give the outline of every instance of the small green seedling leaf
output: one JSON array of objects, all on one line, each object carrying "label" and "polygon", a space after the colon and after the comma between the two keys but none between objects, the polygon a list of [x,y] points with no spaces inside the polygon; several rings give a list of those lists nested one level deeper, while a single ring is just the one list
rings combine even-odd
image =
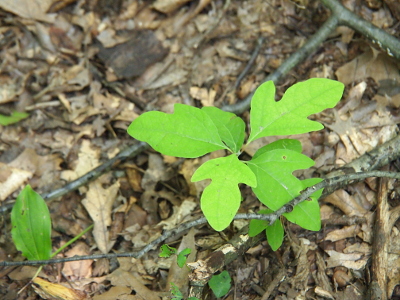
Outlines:
[{"label": "small green seedling leaf", "polygon": [[292,174],[295,170],[302,169],[306,169],[314,165],[314,161],[299,152],[287,149],[275,149],[263,153],[248,162],[248,165],[257,177],[257,187],[252,188],[254,192],[262,203],[263,203],[269,208],[275,211],[292,199],[298,195],[303,188],[301,181]]},{"label": "small green seedling leaf", "polygon": [[235,154],[228,156],[209,160],[198,168],[193,175],[191,181],[194,182],[207,179],[212,179],[212,182],[205,189],[201,197],[201,208],[211,227],[217,231],[225,229],[232,221],[239,208],[241,200],[241,196],[238,184],[244,183],[252,187],[256,187],[256,177],[249,167],[239,160]]},{"label": "small green seedling leaf", "polygon": [[275,100],[275,87],[272,81],[265,82],[257,89],[252,99],[251,104],[250,121],[251,133],[248,140],[248,143],[261,137],[277,135],[286,135],[299,134],[319,130],[324,128],[321,123],[307,119],[311,115],[320,112],[325,109],[334,107],[341,98],[344,89],[344,85],[337,81],[320,78],[314,78],[296,84],[287,89],[281,100],[277,102]]},{"label": "small green seedling leaf", "polygon": [[6,126],[9,125],[16,123],[28,117],[30,115],[27,113],[23,112],[13,111],[11,115],[9,116],[7,116],[0,114],[0,125]]},{"label": "small green seedling leaf", "polygon": [[215,296],[218,298],[225,296],[229,291],[231,286],[231,278],[227,270],[222,271],[219,275],[215,275],[209,280],[208,284],[212,290]]},{"label": "small green seedling leaf", "polygon": [[242,146],[244,142],[245,128],[245,124],[243,120],[237,116],[235,114],[223,111],[215,107],[209,107],[203,107],[202,110],[206,112],[214,123],[218,130],[220,136],[222,140],[229,148],[234,153],[239,153]]},{"label": "small green seedling leaf", "polygon": [[132,122],[128,128],[128,134],[137,139],[148,143],[157,151],[165,155],[189,158],[198,157],[210,152],[221,149],[229,149],[222,141],[217,128],[207,113],[201,109],[181,104],[175,104],[173,114],[168,114],[161,112],[153,111],[144,113]]},{"label": "small green seedling leaf", "polygon": [[177,263],[180,268],[182,268],[185,264],[188,256],[191,252],[191,250],[190,248],[186,248],[180,252],[177,256]]},{"label": "small green seedling leaf", "polygon": [[160,247],[160,252],[159,257],[167,258],[177,253],[177,249],[166,244],[165,244]]},{"label": "small green seedling leaf", "polygon": [[[305,229],[315,231],[319,231],[321,227],[320,213],[320,209],[318,201],[319,197],[322,195],[323,189],[320,189],[311,195],[309,200],[304,201],[294,207],[290,213],[285,213],[283,214],[289,221],[298,225]],[[303,190],[318,183],[323,180],[320,178],[312,178],[301,181],[303,185]]]},{"label": "small green seedling leaf", "polygon": [[12,238],[17,249],[29,260],[45,260],[51,257],[52,244],[51,243],[51,222],[49,210],[45,202],[41,196],[32,189],[30,185],[27,185],[19,194],[11,212],[12,232]]}]

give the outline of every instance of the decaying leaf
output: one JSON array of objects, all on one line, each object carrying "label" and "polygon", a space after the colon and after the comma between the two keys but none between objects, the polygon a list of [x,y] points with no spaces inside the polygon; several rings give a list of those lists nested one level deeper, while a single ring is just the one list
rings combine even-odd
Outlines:
[{"label": "decaying leaf", "polygon": [[37,276],[33,281],[32,285],[36,293],[40,295],[44,299],[55,300],[53,299],[60,300],[89,300],[90,298],[85,292],[69,288],[64,286],[60,284],[52,283]]},{"label": "decaying leaf", "polygon": [[101,252],[106,253],[111,249],[115,242],[110,240],[110,236],[108,228],[112,222],[111,215],[112,205],[117,195],[119,188],[119,183],[117,182],[107,188],[103,188],[102,184],[98,181],[89,184],[89,189],[86,194],[86,198],[82,202],[92,219],[94,223],[93,233],[97,246]]}]

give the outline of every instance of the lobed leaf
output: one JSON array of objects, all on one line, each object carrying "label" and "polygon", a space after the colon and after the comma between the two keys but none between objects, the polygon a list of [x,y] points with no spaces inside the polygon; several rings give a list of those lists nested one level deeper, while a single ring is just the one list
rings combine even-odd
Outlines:
[{"label": "lobed leaf", "polygon": [[223,142],[231,149],[233,153],[239,153],[240,150],[244,142],[245,128],[245,124],[243,120],[239,117],[232,113],[226,112],[218,108],[214,107],[203,107],[202,110],[207,113],[217,128],[220,136]]},{"label": "lobed leaf", "polygon": [[11,213],[12,231],[12,238],[17,249],[29,260],[45,260],[51,257],[52,244],[51,241],[51,222],[49,210],[45,202],[41,196],[32,189],[30,185],[27,185],[19,194],[14,205]]},{"label": "lobed leaf", "polygon": [[160,252],[159,257],[167,258],[177,253],[177,249],[166,244],[163,244],[160,248]]},{"label": "lobed leaf", "polygon": [[[319,197],[322,195],[323,189],[318,190],[310,196],[311,200],[306,200],[302,202],[294,207],[292,212],[283,214],[289,221],[298,225],[305,229],[315,231],[319,231],[321,227],[320,212],[320,207],[318,201]],[[301,181],[303,185],[303,190],[322,181],[322,178],[312,178]]]},{"label": "lobed leaf", "polygon": [[285,149],[275,149],[261,154],[248,162],[248,165],[255,175],[257,179],[257,186],[252,188],[254,192],[262,203],[263,203],[269,208],[275,211],[292,199],[298,195],[303,188],[302,182],[292,174],[295,170],[308,168],[314,165],[314,161],[306,156],[293,150]]},{"label": "lobed leaf", "polygon": [[248,143],[259,138],[267,136],[299,134],[323,129],[323,125],[318,122],[307,119],[312,114],[318,113],[325,109],[334,107],[341,98],[344,89],[344,85],[337,81],[320,78],[314,78],[303,82],[297,83],[290,87],[285,93],[280,101],[276,102],[274,98],[275,94],[275,87],[272,81],[265,82],[257,89],[252,99],[251,104],[250,121],[251,133],[248,140]]},{"label": "lobed leaf", "polygon": [[241,200],[241,196],[238,184],[244,183],[250,186],[255,187],[257,183],[256,177],[248,166],[241,162],[235,154],[229,156],[213,159],[208,161],[199,167],[192,176],[191,181],[194,182],[206,179],[211,179],[212,181],[204,190],[201,199],[201,208],[211,227],[218,231],[225,229],[232,221],[239,208]]},{"label": "lobed leaf", "polygon": [[165,155],[188,158],[198,157],[210,152],[221,149],[227,149],[227,147],[222,141],[216,126],[207,113],[201,109],[181,104],[175,104],[173,114],[168,114],[161,112],[153,111],[144,113],[132,122],[128,128],[128,134],[137,139],[146,142],[157,151]]}]

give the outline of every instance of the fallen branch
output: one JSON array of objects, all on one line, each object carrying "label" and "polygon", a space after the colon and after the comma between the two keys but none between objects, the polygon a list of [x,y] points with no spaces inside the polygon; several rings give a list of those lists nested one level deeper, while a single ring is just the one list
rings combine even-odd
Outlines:
[{"label": "fallen branch", "polygon": [[[291,212],[294,206],[308,199],[315,191],[329,187],[341,187],[343,183],[349,184],[363,180],[370,177],[393,178],[400,179],[400,173],[379,171],[371,171],[369,172],[349,174],[337,177],[326,179],[317,184],[310,187],[303,191],[300,195],[289,202],[273,213],[269,214],[246,213],[238,214],[234,217],[234,220],[243,219],[256,219],[268,221],[271,224],[278,218],[285,213]],[[38,265],[54,263],[58,263],[81,260],[88,260],[104,258],[130,257],[139,258],[170,237],[177,235],[188,230],[192,227],[208,223],[204,216],[200,218],[183,224],[176,228],[165,232],[158,238],[150,243],[140,251],[123,253],[101,254],[82,256],[76,256],[68,258],[63,258],[44,260],[13,262],[0,261],[0,266],[33,265]]]}]

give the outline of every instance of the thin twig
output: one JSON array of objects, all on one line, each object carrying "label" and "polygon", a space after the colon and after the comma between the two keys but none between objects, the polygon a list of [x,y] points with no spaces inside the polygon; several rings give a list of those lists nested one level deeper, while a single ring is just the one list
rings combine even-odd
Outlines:
[{"label": "thin twig", "polygon": [[265,39],[264,37],[261,37],[257,39],[257,45],[254,50],[251,56],[251,57],[243,70],[239,75],[235,82],[234,87],[235,90],[239,87],[240,83],[250,70],[259,54],[260,51]]},{"label": "thin twig", "polygon": [[339,24],[348,26],[364,35],[374,43],[384,50],[387,54],[396,58],[400,60],[400,40],[392,36],[382,29],[375,26],[369,22],[361,18],[349,10],[341,4],[336,0],[321,0],[322,3],[331,10],[332,14],[338,17]]},{"label": "thin twig", "polygon": [[[328,37],[335,29],[338,24],[338,18],[334,15],[329,18],[315,34],[298,50],[294,53],[279,66],[273,73],[269,75],[265,78],[264,82],[273,80],[275,83],[301,62],[305,60],[305,58],[312,54]],[[243,112],[249,109],[252,96],[253,96],[254,92],[252,92],[242,101],[232,105],[226,105],[221,108],[226,111],[231,112],[238,114]]]},{"label": "thin twig", "polygon": [[[129,158],[137,155],[143,151],[149,148],[148,144],[143,142],[139,142],[124,150],[120,152],[113,158],[107,161],[103,164],[99,166],[77,179],[73,181],[58,189],[52,191],[42,196],[44,200],[49,201],[55,199],[64,195],[83,186],[96,179],[106,172],[110,170],[114,165],[119,164]],[[9,203],[0,207],[0,213],[3,213],[9,210],[13,207],[14,203]]]},{"label": "thin twig", "polygon": [[[310,187],[303,191],[300,195],[289,202],[273,213],[269,214],[246,213],[238,214],[234,217],[234,220],[243,219],[256,219],[268,221],[271,224],[278,218],[285,213],[291,212],[294,206],[306,200],[314,193],[318,190],[328,187],[335,186],[341,186],[342,182],[347,182],[347,184],[363,180],[370,177],[380,177],[400,179],[400,173],[379,171],[372,171],[368,172],[349,174],[337,177],[326,179],[317,184]],[[171,236],[176,235],[193,227],[207,223],[205,216],[200,218],[183,224],[176,228],[165,232],[158,238],[150,243],[140,251],[124,253],[101,254],[82,256],[76,256],[68,258],[62,258],[46,260],[14,262],[0,262],[0,266],[31,265],[37,265],[82,260],[88,260],[104,258],[131,257],[139,258],[159,244]]]}]

